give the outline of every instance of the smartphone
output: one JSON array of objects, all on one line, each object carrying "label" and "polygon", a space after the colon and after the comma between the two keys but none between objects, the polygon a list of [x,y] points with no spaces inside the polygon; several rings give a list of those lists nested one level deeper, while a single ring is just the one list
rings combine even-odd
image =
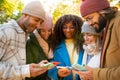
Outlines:
[{"label": "smartphone", "polygon": [[42,64],[41,67],[43,68],[47,67],[45,68],[50,68],[54,66],[54,64],[52,63],[45,63],[47,64]]},{"label": "smartphone", "polygon": [[55,67],[59,69],[62,68],[66,68],[70,70],[73,68],[69,66],[57,66]]},{"label": "smartphone", "polygon": [[64,66],[57,66],[55,67],[59,69],[60,68],[68,68]]},{"label": "smartphone", "polygon": [[73,64],[72,66],[72,70],[73,69],[80,71],[87,71],[85,67],[83,65],[77,64]]},{"label": "smartphone", "polygon": [[60,62],[51,62],[55,65],[61,64],[60,63]]}]

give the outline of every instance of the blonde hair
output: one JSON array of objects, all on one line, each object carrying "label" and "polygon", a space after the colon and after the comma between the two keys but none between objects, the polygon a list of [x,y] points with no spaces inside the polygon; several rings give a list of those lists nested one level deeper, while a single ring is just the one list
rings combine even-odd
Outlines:
[{"label": "blonde hair", "polygon": [[95,54],[99,52],[97,51],[100,51],[101,47],[102,39],[101,41],[101,36],[99,35],[95,35],[97,38],[95,43],[96,45],[96,47],[94,51]]}]

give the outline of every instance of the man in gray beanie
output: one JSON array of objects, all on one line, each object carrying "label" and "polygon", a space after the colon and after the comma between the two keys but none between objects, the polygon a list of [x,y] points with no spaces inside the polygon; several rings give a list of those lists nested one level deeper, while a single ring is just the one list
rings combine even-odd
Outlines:
[{"label": "man in gray beanie", "polygon": [[80,6],[80,12],[83,18],[87,21],[89,25],[94,27],[95,28],[97,32],[102,32],[100,31],[104,30],[104,34],[103,39],[102,48],[100,68],[94,69],[86,67],[88,70],[87,72],[83,73],[84,72],[79,72],[80,76],[81,76],[82,80],[119,80],[120,78],[120,60],[120,11],[116,10],[116,8],[114,8],[110,7],[109,2],[106,0],[83,0],[83,1]]},{"label": "man in gray beanie", "polygon": [[42,5],[39,1],[33,1],[29,3],[24,7],[21,17],[17,20],[18,21],[12,20],[7,23],[3,24],[0,25],[0,80],[23,80],[27,77],[34,77],[39,75],[47,71],[47,68],[41,68],[41,66],[40,65],[49,62],[46,60],[39,62],[41,63],[35,64],[36,63],[28,64],[26,66],[26,42],[28,33],[30,33],[34,31],[37,27],[41,25],[41,24],[45,19],[45,13],[44,9]]}]

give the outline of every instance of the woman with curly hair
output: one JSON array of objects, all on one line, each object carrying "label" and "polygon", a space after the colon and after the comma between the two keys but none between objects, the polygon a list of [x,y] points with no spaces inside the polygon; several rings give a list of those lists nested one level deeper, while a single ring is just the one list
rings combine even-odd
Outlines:
[{"label": "woman with curly hair", "polygon": [[[62,16],[57,20],[57,21],[54,27],[53,31],[53,35],[52,40],[53,38],[52,47],[54,52],[54,56],[53,61],[56,61],[61,63],[57,66],[64,66],[62,67],[70,66],[75,63],[81,64],[82,63],[83,51],[82,47],[83,41],[81,31],[81,27],[83,23],[82,19],[79,17],[75,15],[70,14]],[[78,76],[77,76],[71,72],[72,71],[67,68],[54,68],[48,71],[50,72],[48,73],[50,77],[54,80],[62,79],[63,80],[78,80]]]}]

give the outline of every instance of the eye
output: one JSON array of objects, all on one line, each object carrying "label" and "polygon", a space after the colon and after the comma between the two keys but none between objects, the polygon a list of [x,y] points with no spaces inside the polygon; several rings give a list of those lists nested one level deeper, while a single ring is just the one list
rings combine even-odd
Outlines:
[{"label": "eye", "polygon": [[88,33],[88,36],[94,36],[92,34]]},{"label": "eye", "polygon": [[74,26],[67,27],[65,26],[64,25],[63,29],[74,29]]},{"label": "eye", "polygon": [[35,19],[35,22],[39,22],[39,19]]},{"label": "eye", "polygon": [[64,25],[63,29],[67,29],[66,25],[65,27]]},{"label": "eye", "polygon": [[48,29],[48,32],[52,32],[51,28],[49,31]]},{"label": "eye", "polygon": [[70,29],[74,29],[74,26],[71,26]]},{"label": "eye", "polygon": [[42,21],[43,20],[38,19],[40,18],[33,17],[33,20],[36,22],[40,22],[41,25]]},{"label": "eye", "polygon": [[42,29],[41,28],[41,32],[46,32],[46,30]]},{"label": "eye", "polygon": [[88,17],[84,20],[87,21],[87,22],[93,19],[92,18],[92,17]]}]

